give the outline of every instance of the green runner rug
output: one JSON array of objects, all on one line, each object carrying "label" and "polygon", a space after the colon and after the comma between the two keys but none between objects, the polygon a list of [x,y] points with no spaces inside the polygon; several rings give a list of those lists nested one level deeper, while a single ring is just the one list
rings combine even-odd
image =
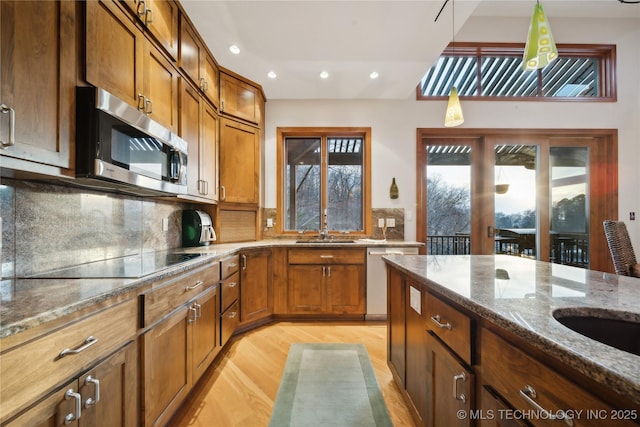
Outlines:
[{"label": "green runner rug", "polygon": [[393,426],[364,344],[351,344],[335,343],[329,344],[307,343],[291,345],[270,421],[270,427],[334,426],[338,427],[367,426]]}]

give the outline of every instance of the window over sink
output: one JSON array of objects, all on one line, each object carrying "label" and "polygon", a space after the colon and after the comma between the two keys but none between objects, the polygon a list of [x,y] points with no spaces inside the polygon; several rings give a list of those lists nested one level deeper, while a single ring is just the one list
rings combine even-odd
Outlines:
[{"label": "window over sink", "polygon": [[278,128],[278,203],[276,224],[280,233],[302,233],[313,234],[321,231],[331,234],[368,234],[371,222],[370,189],[370,160],[371,128],[311,128]]}]

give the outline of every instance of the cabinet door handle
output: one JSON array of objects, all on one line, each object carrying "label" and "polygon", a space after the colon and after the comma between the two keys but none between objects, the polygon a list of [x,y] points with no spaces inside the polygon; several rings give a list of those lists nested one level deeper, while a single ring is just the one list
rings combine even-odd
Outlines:
[{"label": "cabinet door handle", "polygon": [[85,400],[85,408],[87,408],[92,405],[100,401],[100,381],[92,376],[88,376],[85,380],[86,385],[90,384],[94,384],[95,389],[94,396],[94,398],[90,397]]},{"label": "cabinet door handle", "polygon": [[322,269],[322,276],[325,277],[326,275],[326,266],[323,266]]},{"label": "cabinet door handle", "polygon": [[67,425],[80,418],[81,416],[81,394],[77,393],[72,389],[68,389],[65,394],[65,401],[71,398],[75,399],[75,413],[70,413],[65,416],[64,420],[64,424]]},{"label": "cabinet door handle", "polygon": [[319,257],[322,259],[331,259],[335,257],[332,255],[320,255]]},{"label": "cabinet door handle", "polygon": [[241,255],[242,259],[242,270],[246,271],[247,267],[247,256],[244,254]]},{"label": "cabinet door handle", "polygon": [[452,325],[449,322],[445,323],[441,323],[441,317],[438,315],[433,315],[435,316],[431,316],[431,318],[432,322],[436,324],[439,327],[443,329],[447,329],[450,330],[452,329]]},{"label": "cabinet door handle", "polygon": [[196,311],[196,320],[202,317],[202,309],[201,304],[195,303],[192,305],[195,307]]},{"label": "cabinet door handle", "polygon": [[58,358],[62,358],[68,355],[72,355],[77,354],[85,350],[98,342],[98,339],[92,336],[88,336],[85,340],[81,345],[74,349],[66,348],[60,352]]},{"label": "cabinet door handle", "polygon": [[193,285],[185,287],[185,291],[188,291],[193,290],[203,285],[204,283],[205,282],[199,280]]},{"label": "cabinet door handle", "polygon": [[151,115],[153,112],[153,104],[152,100],[148,99],[146,99],[145,102],[145,106],[144,111],[147,115]]},{"label": "cabinet door handle", "polygon": [[147,25],[147,26],[152,23],[153,23],[153,11],[150,9],[146,9],[145,12],[145,25]]},{"label": "cabinet door handle", "polygon": [[147,11],[146,5],[144,0],[140,0],[137,7],[137,14],[141,19],[146,13],[146,9]]},{"label": "cabinet door handle", "polygon": [[463,381],[467,380],[466,379],[466,375],[464,371],[459,374],[454,376],[453,379],[453,397],[457,400],[459,400],[463,402],[466,402],[466,397],[464,393],[458,393],[458,381],[462,380]]},{"label": "cabinet door handle", "polygon": [[[549,419],[559,419],[559,417],[552,412],[547,410],[544,408],[534,400],[537,396],[535,389],[531,386],[527,384],[524,389],[519,390],[519,394],[534,408]],[[573,427],[574,425],[573,419],[569,417],[569,415],[563,413],[563,417],[562,419],[567,426]]]},{"label": "cabinet door handle", "polygon": [[237,286],[237,282],[233,281],[235,282],[229,282],[227,285],[228,288],[233,288]]},{"label": "cabinet door handle", "polygon": [[220,187],[221,193],[220,199],[223,201],[226,200],[226,190],[225,186],[221,185]]},{"label": "cabinet door handle", "polygon": [[327,268],[327,277],[331,277],[331,268],[329,265]]},{"label": "cabinet door handle", "polygon": [[139,93],[138,96],[138,102],[137,109],[140,111],[144,111],[146,98],[145,96]]},{"label": "cabinet door handle", "polygon": [[[192,305],[193,306],[189,307],[189,312],[190,312],[187,320],[189,324],[194,323],[197,319],[197,309]],[[191,313],[193,313],[193,317],[191,317]]]},{"label": "cabinet door handle", "polygon": [[9,114],[10,125],[9,126],[9,133],[7,142],[0,140],[0,149],[4,149],[9,147],[15,145],[15,110],[12,108],[4,104],[0,104],[0,112],[4,114]]},{"label": "cabinet door handle", "polygon": [[236,317],[238,312],[234,311],[226,315],[227,318],[231,319]]}]

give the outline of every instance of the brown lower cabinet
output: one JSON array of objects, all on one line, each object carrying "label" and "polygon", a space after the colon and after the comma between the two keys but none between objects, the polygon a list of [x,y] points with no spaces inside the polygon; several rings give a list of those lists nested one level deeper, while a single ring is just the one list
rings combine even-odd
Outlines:
[{"label": "brown lower cabinet", "polygon": [[242,325],[269,318],[273,313],[273,276],[272,253],[271,249],[267,248],[246,250],[240,254],[240,306],[241,312],[240,321]]},{"label": "brown lower cabinet", "polygon": [[137,346],[135,342],[131,342],[80,376],[73,379],[50,394],[26,412],[6,425],[13,427],[23,426],[29,427],[62,426],[66,425],[77,426],[102,426],[125,427],[138,425]]}]

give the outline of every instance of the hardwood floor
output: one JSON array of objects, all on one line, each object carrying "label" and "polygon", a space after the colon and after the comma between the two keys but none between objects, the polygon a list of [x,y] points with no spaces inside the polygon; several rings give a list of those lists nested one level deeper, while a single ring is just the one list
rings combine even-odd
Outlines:
[{"label": "hardwood floor", "polygon": [[366,347],[394,426],[415,426],[386,363],[387,335],[387,324],[366,322],[350,323],[306,323],[280,322],[253,330],[236,338],[203,377],[173,420],[172,426],[181,427],[191,426],[202,427],[253,427],[268,426],[272,409],[283,372],[290,344],[297,342],[363,342]]}]

